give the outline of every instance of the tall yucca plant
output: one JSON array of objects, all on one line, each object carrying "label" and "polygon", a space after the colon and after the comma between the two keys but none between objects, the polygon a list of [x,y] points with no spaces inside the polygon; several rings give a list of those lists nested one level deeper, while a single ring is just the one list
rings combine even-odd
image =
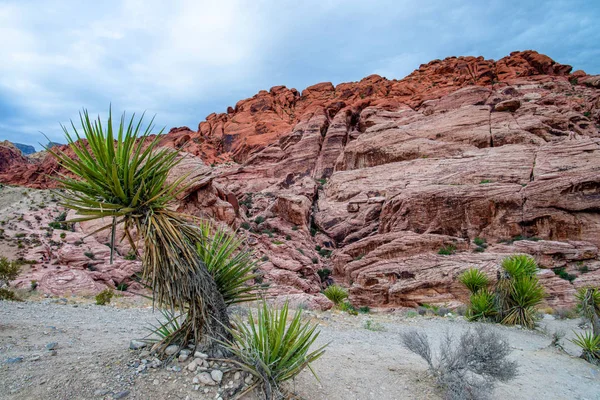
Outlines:
[{"label": "tall yucca plant", "polygon": [[[58,179],[65,191],[63,205],[76,211],[81,216],[71,221],[84,221],[108,217],[113,221],[99,230],[113,228],[119,223],[123,224],[125,235],[132,247],[138,251],[131,231],[135,228],[144,245],[142,261],[144,278],[153,290],[154,300],[159,307],[187,312],[187,317],[175,334],[171,335],[164,345],[175,341],[185,345],[190,339],[198,343],[203,338],[229,338],[226,305],[211,274],[201,260],[195,245],[203,240],[203,232],[183,215],[172,210],[169,206],[179,193],[187,187],[182,185],[185,175],[169,184],[167,180],[168,173],[180,160],[175,151],[157,148],[162,129],[155,138],[150,137],[153,120],[143,129],[143,116],[136,121],[134,114],[128,121],[122,115],[118,127],[113,127],[112,113],[109,109],[108,123],[103,125],[101,119],[91,120],[86,109],[80,115],[81,131],[71,122],[72,133],[63,126],[67,142],[75,158],[56,147],[47,149],[72,176],[63,175]],[[210,340],[205,343],[210,351],[217,342]]]}]

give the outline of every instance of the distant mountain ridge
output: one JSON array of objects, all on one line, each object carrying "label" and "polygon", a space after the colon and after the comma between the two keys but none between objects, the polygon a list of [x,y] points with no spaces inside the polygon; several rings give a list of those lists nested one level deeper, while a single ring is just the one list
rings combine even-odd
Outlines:
[{"label": "distant mountain ridge", "polygon": [[34,146],[18,143],[13,143],[14,146],[20,150],[22,154],[26,156],[32,154],[36,152],[36,150]]}]

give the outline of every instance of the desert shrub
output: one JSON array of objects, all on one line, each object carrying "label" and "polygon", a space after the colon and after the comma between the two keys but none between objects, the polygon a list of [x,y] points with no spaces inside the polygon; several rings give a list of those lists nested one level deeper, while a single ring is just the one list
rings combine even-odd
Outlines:
[{"label": "desert shrub", "polygon": [[109,289],[105,289],[99,293],[95,296],[95,300],[97,305],[105,305],[110,303],[112,298],[114,295],[113,291]]},{"label": "desert shrub", "polygon": [[257,216],[254,221],[257,225],[259,225],[265,221],[265,218],[262,216]]},{"label": "desert shrub", "polygon": [[439,249],[438,254],[443,255],[450,255],[455,254],[456,250],[456,246],[452,244],[449,244]]},{"label": "desert shrub", "polygon": [[36,280],[32,280],[30,283],[31,290],[34,291],[37,289],[38,285],[38,281]]},{"label": "desert shrub", "polygon": [[582,352],[580,357],[591,363],[596,365],[600,365],[600,335],[595,335],[593,332],[588,330],[582,334],[576,333],[576,338],[571,340],[571,341],[582,349]]},{"label": "desert shrub", "polygon": [[475,237],[473,241],[474,243],[475,244],[480,247],[485,248],[488,246],[486,240],[483,238],[479,237]]},{"label": "desert shrub", "polygon": [[291,240],[291,235],[287,234],[286,234],[285,238],[287,241]]},{"label": "desert shrub", "polygon": [[581,357],[588,361],[600,366],[600,289],[592,287],[580,288],[576,295],[578,302],[578,309],[582,316],[591,322],[592,326],[592,331],[587,331],[583,334],[576,334],[576,338],[571,341],[580,347],[582,351]]},{"label": "desert shrub", "polygon": [[372,331],[385,331],[385,327],[380,323],[376,322],[370,319],[366,319],[363,324],[363,328]]},{"label": "desert shrub", "polygon": [[331,270],[326,268],[321,269],[317,270],[317,273],[322,283],[323,282],[327,281],[327,280],[331,274]]},{"label": "desert shrub", "polygon": [[135,251],[131,250],[130,250],[124,258],[126,260],[135,260],[137,259],[137,255]]},{"label": "desert shrub", "polygon": [[427,334],[419,331],[412,331],[402,334],[401,338],[403,346],[412,352],[422,357],[427,363],[431,372],[436,379],[438,386],[444,393],[446,399],[456,400],[473,399],[487,399],[495,387],[497,381],[506,382],[516,377],[517,373],[517,362],[506,359],[511,351],[508,341],[494,330],[479,325],[474,330],[469,329],[460,336],[457,344],[455,337],[448,333],[443,338],[437,357],[433,352]]},{"label": "desert shrub", "polygon": [[15,238],[22,238],[26,237],[26,234],[24,233],[17,233],[16,235],[15,233]]},{"label": "desert shrub", "polygon": [[349,301],[345,301],[341,303],[338,306],[340,310],[348,313],[351,315],[358,315],[358,311]]},{"label": "desert shrub", "polygon": [[224,343],[225,347],[239,359],[238,365],[253,376],[254,381],[251,387],[259,387],[263,393],[266,399],[285,399],[285,392],[280,384],[295,377],[307,366],[314,373],[309,365],[316,360],[324,353],[326,345],[311,351],[311,347],[319,335],[317,325],[302,321],[302,310],[297,309],[288,325],[288,303],[286,302],[281,310],[271,309],[264,303],[259,307],[256,319],[250,312],[246,324],[239,320],[235,324],[236,329],[230,330],[233,339]]},{"label": "desert shrub", "polygon": [[574,281],[576,278],[576,276],[572,274],[568,273],[564,267],[560,268],[554,269],[554,273],[561,278],[570,282]]},{"label": "desert shrub", "polygon": [[298,230],[298,226],[297,225],[293,225],[292,228],[293,231],[297,231]]},{"label": "desert shrub", "polygon": [[483,290],[484,277],[470,269],[458,279],[471,291],[470,304],[466,313],[467,320],[490,320],[509,325],[521,325],[531,329],[535,326],[535,322],[537,318],[536,310],[545,297],[545,292],[536,275],[538,268],[534,259],[527,255],[514,255],[505,258],[502,262],[502,269],[498,275],[498,280],[493,290]]},{"label": "desert shrub", "polygon": [[331,250],[323,248],[322,248],[318,250],[318,252],[321,257],[328,258],[331,256],[332,252]]},{"label": "desert shrub", "polygon": [[323,291],[324,295],[336,305],[340,305],[348,296],[348,293],[346,289],[338,285],[331,285]]},{"label": "desert shrub", "polygon": [[422,316],[426,315],[428,311],[428,309],[426,307],[422,306],[418,306],[417,309],[417,313]]},{"label": "desert shrub", "polygon": [[458,279],[471,293],[476,293],[480,290],[487,287],[489,284],[489,280],[487,276],[483,272],[475,268],[471,268],[461,274]]},{"label": "desert shrub", "polygon": [[242,229],[249,230],[251,226],[250,225],[248,222],[242,222],[240,226]]},{"label": "desert shrub", "polygon": [[128,287],[128,284],[126,283],[121,283],[117,285],[116,288],[119,291],[126,291]]},{"label": "desert shrub", "polygon": [[95,259],[95,254],[92,252],[84,252],[84,255],[90,259]]},{"label": "desert shrub", "polygon": [[482,320],[493,320],[498,314],[496,306],[496,295],[488,290],[480,290],[477,292],[472,294],[470,298],[470,305],[467,310],[465,316],[469,321]]},{"label": "desert shrub", "polygon": [[20,271],[21,267],[19,262],[15,261],[10,261],[5,257],[0,257],[0,300],[17,300],[17,298],[13,291],[10,288],[10,281],[14,280],[18,275]]},{"label": "desert shrub", "polygon": [[176,315],[173,311],[166,309],[161,309],[160,311],[163,317],[162,321],[157,318],[158,325],[149,323],[146,329],[151,333],[143,340],[152,343],[167,340],[175,335],[181,328],[181,320],[183,319],[181,315]]},{"label": "desert shrub", "polygon": [[318,258],[316,257],[312,257],[311,260],[313,264],[318,264]]},{"label": "desert shrub", "polygon": [[576,310],[572,308],[556,308],[555,310],[554,308],[553,316],[557,319],[561,320],[568,319],[572,319],[577,318],[577,314],[578,315]]},{"label": "desert shrub", "polygon": [[536,317],[535,312],[536,308],[543,300],[545,296],[545,292],[536,276],[524,276],[518,279],[514,279],[511,283],[508,295],[505,302],[507,307],[503,311],[503,316],[502,323],[508,325],[519,325],[527,327],[531,329],[535,326],[535,321]]},{"label": "desert shrub", "polygon": [[358,308],[358,312],[363,314],[367,314],[370,313],[370,307],[368,306],[362,306]]}]

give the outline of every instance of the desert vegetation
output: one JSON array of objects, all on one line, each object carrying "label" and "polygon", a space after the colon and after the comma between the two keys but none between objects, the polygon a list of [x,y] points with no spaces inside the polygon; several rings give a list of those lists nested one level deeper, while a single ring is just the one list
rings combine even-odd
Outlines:
[{"label": "desert vegetation", "polygon": [[520,325],[531,329],[535,326],[536,314],[536,309],[544,299],[545,293],[536,275],[538,268],[534,259],[527,255],[515,255],[504,258],[495,285],[491,288],[489,278],[481,271],[474,269],[469,269],[459,276],[459,280],[471,293],[466,315],[469,320],[492,321],[508,325]]},{"label": "desert vegetation", "polygon": [[21,267],[20,263],[16,261],[10,261],[5,257],[0,257],[0,300],[17,300],[17,296],[15,294],[10,288],[10,282],[15,279],[18,275],[20,271]]},{"label": "desert vegetation", "polygon": [[588,321],[591,325],[591,329],[582,334],[576,333],[576,338],[571,341],[582,349],[581,357],[593,364],[600,365],[600,289],[591,287],[582,288],[577,292],[578,309],[584,319]]},{"label": "desert vegetation", "polygon": [[494,330],[480,325],[463,333],[458,339],[446,332],[440,345],[438,354],[435,354],[426,332],[411,331],[402,335],[401,339],[405,348],[418,355],[426,361],[431,372],[444,395],[445,400],[476,400],[489,398],[497,381],[505,382],[517,377],[517,362],[507,359],[511,351],[508,341]]},{"label": "desert vegetation", "polygon": [[[190,345],[213,355],[232,355],[235,362],[254,376],[255,382],[251,387],[260,387],[266,399],[279,399],[284,397],[280,384],[294,376],[323,354],[324,346],[311,352],[310,348],[318,335],[317,326],[302,322],[302,314],[299,309],[288,324],[288,304],[280,310],[270,310],[264,299],[260,305],[256,321],[250,315],[247,325],[241,321],[231,324],[226,310],[230,305],[257,299],[257,263],[252,252],[243,247],[242,240],[225,228],[174,211],[170,206],[180,193],[186,189],[185,176],[167,184],[168,172],[180,162],[177,152],[157,147],[160,134],[151,139],[152,121],[143,129],[143,118],[126,120],[123,114],[117,127],[113,126],[111,111],[106,125],[99,119],[93,122],[84,110],[80,115],[82,133],[71,123],[72,132],[63,127],[70,150],[76,157],[56,148],[47,149],[63,167],[78,178],[62,177],[58,180],[64,189],[62,205],[77,212],[79,217],[70,221],[63,219],[54,222],[52,228],[59,229],[75,222],[104,218],[112,221],[100,229],[111,229],[111,264],[116,240],[116,226],[122,223],[124,234],[120,240],[127,240],[132,249],[128,259],[141,258],[143,267],[142,280],[152,291],[154,304],[166,319],[151,331],[159,338],[152,350],[169,356]],[[106,289],[95,298],[98,305],[108,304],[115,293]],[[256,217],[256,225],[261,224],[265,218]],[[86,252],[87,258],[94,259],[94,254]],[[133,229],[139,234],[139,239],[132,234]]]}]

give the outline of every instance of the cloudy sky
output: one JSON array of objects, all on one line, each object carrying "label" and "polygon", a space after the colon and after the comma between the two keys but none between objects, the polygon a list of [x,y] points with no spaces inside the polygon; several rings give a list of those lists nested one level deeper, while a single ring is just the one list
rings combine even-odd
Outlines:
[{"label": "cloudy sky", "polygon": [[542,6],[539,1],[442,1],[288,0],[216,1],[187,0],[175,1],[132,0],[115,1],[19,0],[0,0],[0,138],[37,146],[45,141],[40,131],[59,142],[64,140],[60,125],[76,117],[83,106],[95,114],[105,114],[111,102],[115,111],[146,112],[157,115],[156,123],[167,128],[186,125],[194,129],[210,112],[224,112],[226,107],[263,89],[282,84],[299,89],[323,81],[337,83],[357,80],[374,73],[390,78],[403,78],[422,63],[453,55],[480,55],[497,60],[515,50],[534,49],[591,74],[600,74],[600,1],[549,1]]}]

